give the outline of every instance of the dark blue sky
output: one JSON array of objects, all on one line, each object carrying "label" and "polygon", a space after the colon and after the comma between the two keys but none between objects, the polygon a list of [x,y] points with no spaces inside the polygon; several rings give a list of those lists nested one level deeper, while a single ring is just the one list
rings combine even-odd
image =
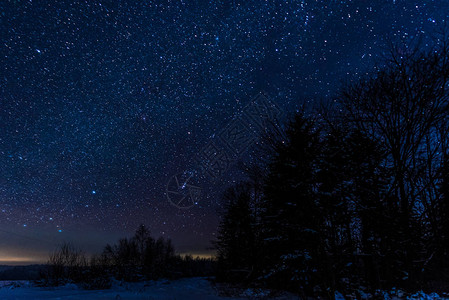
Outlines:
[{"label": "dark blue sky", "polygon": [[220,207],[219,191],[239,175],[232,167],[214,183],[207,183],[204,197],[191,209],[180,210],[170,205],[165,194],[166,182],[173,175],[190,167],[193,157],[262,89],[288,117],[304,102],[312,105],[335,95],[341,83],[369,72],[388,48],[387,41],[419,36],[424,47],[449,16],[449,1],[363,1],[279,1],[183,1],[39,1],[1,1],[0,6],[0,56],[2,68],[0,84],[0,261],[25,260],[32,261],[43,257],[61,241],[70,241],[87,251],[100,251],[104,244],[113,242],[119,237],[131,234],[140,223],[147,225],[155,236],[171,237],[180,252],[207,253],[217,225],[217,211]]}]

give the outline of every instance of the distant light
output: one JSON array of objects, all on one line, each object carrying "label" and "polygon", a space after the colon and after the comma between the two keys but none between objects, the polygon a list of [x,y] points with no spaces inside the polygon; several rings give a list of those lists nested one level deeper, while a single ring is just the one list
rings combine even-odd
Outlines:
[{"label": "distant light", "polygon": [[96,191],[94,190],[92,190],[92,194],[96,194]]},{"label": "distant light", "polygon": [[62,231],[62,229],[59,229],[58,232],[61,233]]}]

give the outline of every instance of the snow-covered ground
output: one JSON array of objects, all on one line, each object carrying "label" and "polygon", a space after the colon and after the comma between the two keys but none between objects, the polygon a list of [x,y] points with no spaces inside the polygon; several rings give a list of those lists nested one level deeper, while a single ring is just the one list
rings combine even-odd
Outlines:
[{"label": "snow-covered ground", "polygon": [[[189,278],[172,281],[164,280],[142,283],[124,283],[114,282],[112,289],[102,290],[86,290],[79,288],[73,284],[52,288],[37,287],[27,281],[0,281],[0,300],[16,299],[20,300],[31,299],[35,300],[46,299],[80,299],[93,300],[104,299],[123,300],[127,299],[138,300],[200,300],[259,299],[274,299],[279,300],[298,299],[298,297],[287,293],[277,297],[268,297],[268,292],[259,290],[250,289],[242,290],[237,297],[228,297],[220,296],[218,292],[206,278]],[[376,299],[393,300],[428,300],[449,299],[449,298],[435,294],[437,293],[427,294],[420,292],[408,296],[404,295],[399,291],[392,291],[388,292],[383,292],[382,296],[377,295]],[[354,297],[345,297],[337,291],[334,299],[339,300],[354,299]],[[361,299],[371,299],[373,295],[363,295]]]},{"label": "snow-covered ground", "polygon": [[358,299],[367,300],[371,299],[394,300],[438,300],[449,299],[447,296],[441,295],[436,294],[438,293],[433,293],[427,294],[421,291],[410,295],[407,295],[403,292],[399,290],[394,289],[388,292],[384,291],[378,291],[376,295],[367,294],[360,291],[358,296],[353,296],[355,295],[344,297],[341,293],[337,292],[335,294],[335,300]]},{"label": "snow-covered ground", "polygon": [[[147,283],[125,283],[123,284],[115,283],[111,289],[105,290],[83,290],[74,285],[70,285],[54,288],[35,287],[29,282],[0,282],[0,299],[18,299],[22,300],[29,299],[90,299],[94,300],[101,299],[116,299],[175,300],[211,300],[230,299],[229,297],[221,297],[211,284],[206,278],[190,278],[173,281],[159,281]],[[262,295],[252,290],[248,289],[240,297],[232,299],[263,299]],[[285,296],[274,298],[279,300],[298,299],[292,296],[285,295]]]}]

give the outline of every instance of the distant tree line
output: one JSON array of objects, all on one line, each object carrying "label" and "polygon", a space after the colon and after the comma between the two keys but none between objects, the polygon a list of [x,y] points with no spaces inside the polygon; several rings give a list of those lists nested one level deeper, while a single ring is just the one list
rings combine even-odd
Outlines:
[{"label": "distant tree line", "polygon": [[38,265],[16,266],[0,266],[0,281],[19,280],[35,280],[39,279],[39,275],[42,270],[44,266],[42,265]]},{"label": "distant tree line", "polygon": [[285,129],[276,128],[265,140],[265,147],[259,160],[248,168],[248,180],[234,185],[223,194],[225,206],[216,244],[218,255],[218,279],[291,290],[306,296],[318,296],[332,298],[336,290],[351,292],[363,286],[372,291],[391,288],[449,290],[449,50],[448,39],[440,39],[433,47],[429,46],[423,51],[410,45],[392,48],[389,59],[373,73],[342,88],[332,105],[313,112],[305,110],[297,113]]},{"label": "distant tree line", "polygon": [[175,279],[183,277],[202,276],[210,276],[214,274],[215,262],[210,258],[194,258],[190,255],[183,256],[176,254],[171,240],[162,238],[154,239],[146,227],[142,224],[136,231],[133,237],[120,239],[116,245],[106,245],[102,253],[98,255],[94,255],[89,258],[85,253],[69,243],[65,243],[50,255],[47,265],[41,273],[39,282],[43,285],[55,286],[70,283],[78,284],[87,289],[103,289],[111,287],[111,279],[126,281],[135,281],[154,280],[162,278]]}]

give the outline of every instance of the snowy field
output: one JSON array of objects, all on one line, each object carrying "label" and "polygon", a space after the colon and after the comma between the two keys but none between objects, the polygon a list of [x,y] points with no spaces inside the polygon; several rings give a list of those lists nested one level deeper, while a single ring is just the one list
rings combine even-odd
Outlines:
[{"label": "snowy field", "polygon": [[[70,284],[55,288],[34,287],[32,283],[25,281],[0,281],[0,300],[16,299],[20,300],[31,299],[35,300],[48,299],[84,299],[88,300],[109,299],[117,300],[121,299],[146,300],[202,300],[247,299],[274,299],[278,300],[299,299],[297,296],[285,293],[284,295],[275,297],[268,297],[267,291],[257,291],[252,289],[242,290],[238,296],[234,297],[230,297],[220,296],[216,288],[205,278],[190,278],[173,281],[163,280],[144,283],[122,283],[116,282],[111,289],[103,290],[86,290],[78,288],[75,284]],[[391,291],[388,293],[384,292],[382,296],[377,295],[376,299],[389,300],[398,300],[402,299],[411,300],[426,300],[449,299],[449,298],[433,293],[432,294],[416,293],[412,295],[404,295],[399,291]],[[354,297],[345,297],[337,292],[334,299],[339,300],[354,299]],[[362,295],[362,299],[372,299],[372,295],[361,294],[357,299]]]},{"label": "snowy field", "polygon": [[[116,300],[120,299],[171,300],[209,300],[230,299],[232,298],[219,296],[217,291],[206,278],[189,278],[173,281],[158,281],[145,284],[143,283],[126,283],[122,285],[116,283],[111,289],[105,290],[83,290],[74,285],[70,285],[54,288],[48,288],[36,287],[28,282],[10,282],[4,282],[0,281],[0,299],[18,299],[22,300],[29,299],[90,299],[94,300],[99,299],[112,299]],[[264,295],[251,290],[245,290],[240,297],[235,297],[231,299],[265,299]],[[269,299],[298,299],[295,297],[287,295]]]}]

